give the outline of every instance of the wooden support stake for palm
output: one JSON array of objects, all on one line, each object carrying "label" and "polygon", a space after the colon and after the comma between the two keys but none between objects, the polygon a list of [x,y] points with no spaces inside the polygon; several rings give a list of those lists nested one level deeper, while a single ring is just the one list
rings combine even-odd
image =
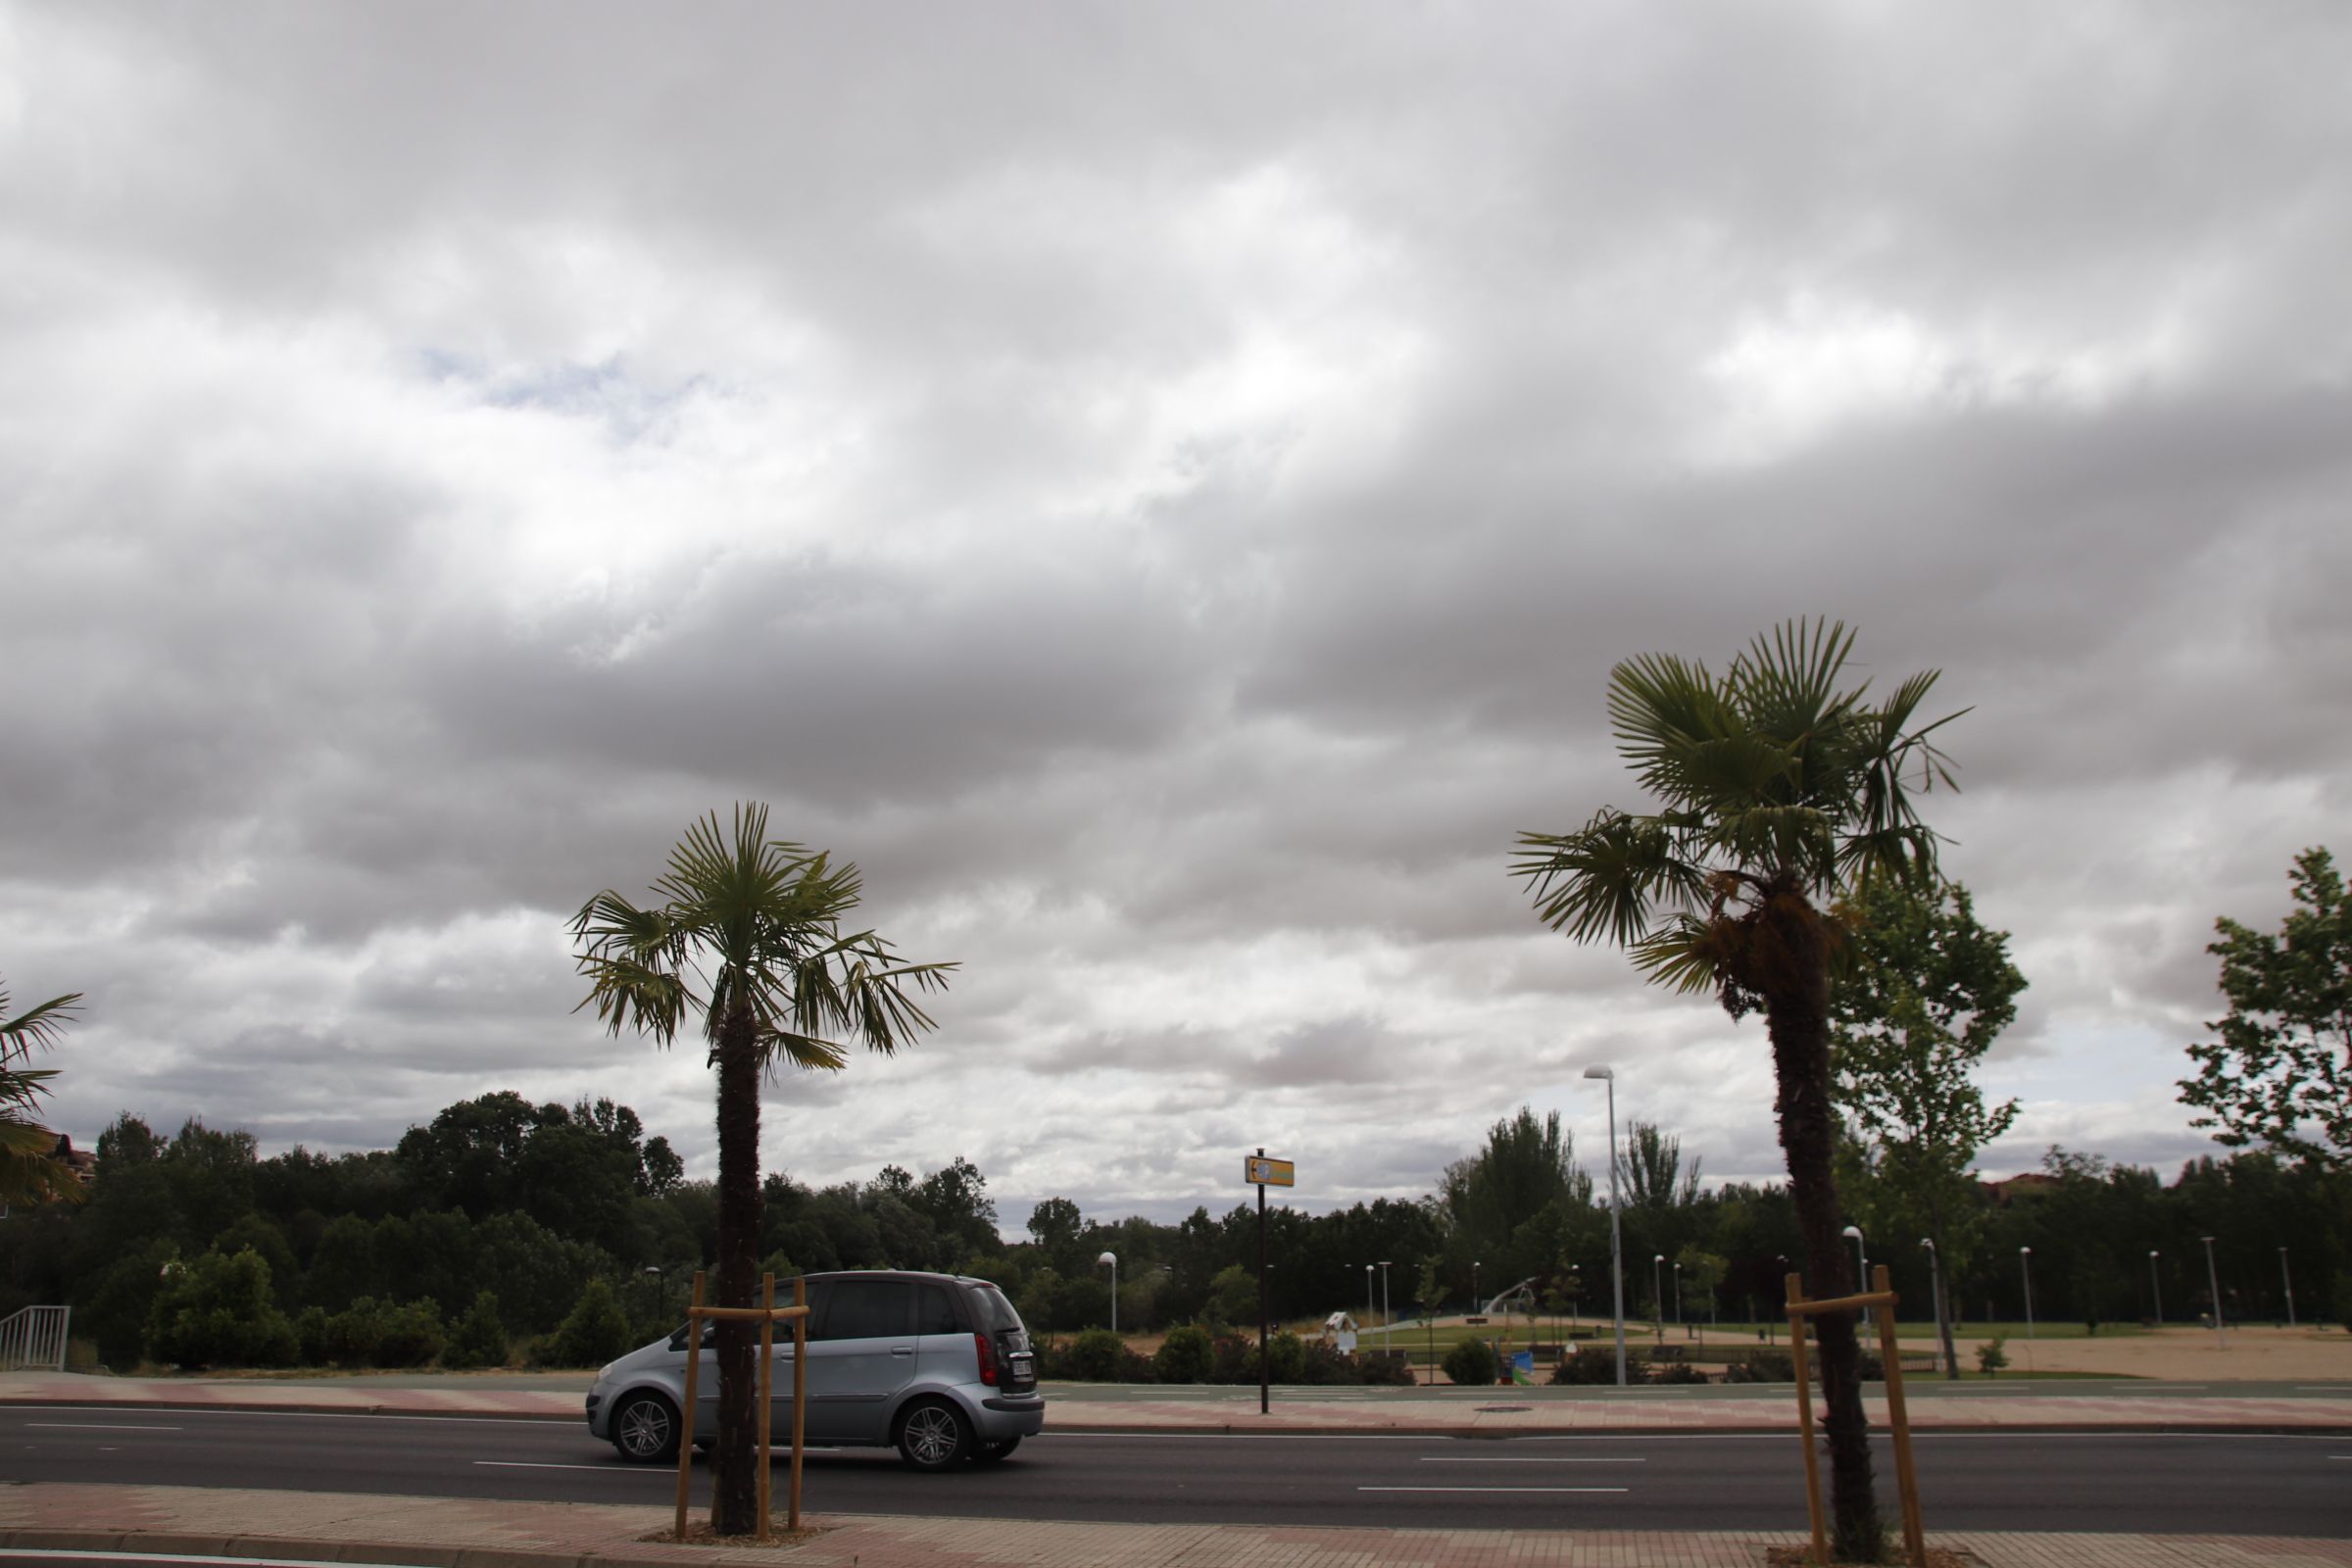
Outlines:
[{"label": "wooden support stake for palm", "polygon": [[1805,1302],[1800,1276],[1793,1272],[1785,1276],[1786,1298],[1789,1320],[1791,1356],[1799,1407],[1799,1427],[1803,1449],[1807,1501],[1814,1562],[1826,1565],[1831,1558],[1820,1492],[1820,1474],[1811,1402],[1812,1389],[1806,1337]]},{"label": "wooden support stake for palm", "polygon": [[802,1483],[806,1421],[807,1322],[808,1318],[806,1278],[794,1279],[794,1305],[799,1309],[792,1322],[795,1358],[788,1513],[788,1527],[797,1533],[802,1523]]},{"label": "wooden support stake for palm", "polygon": [[763,1540],[769,1533],[771,1490],[771,1446],[774,1278],[771,1272],[762,1275],[762,1307],[766,1313],[761,1319],[760,1350],[760,1362],[759,1418],[758,1533]]},{"label": "wooden support stake for palm", "polygon": [[1906,1549],[1916,1568],[1926,1568],[1926,1549],[1895,1332],[1892,1296],[1887,1266],[1880,1264],[1873,1266],[1873,1289],[1882,1298],[1877,1309]]},{"label": "wooden support stake for palm", "polygon": [[686,1541],[694,1428],[697,1408],[701,1340],[706,1284],[706,1272],[698,1270],[695,1275],[687,1327],[688,1354],[685,1384],[685,1406],[678,1435],[678,1472],[675,1506],[675,1536],[678,1541]]}]

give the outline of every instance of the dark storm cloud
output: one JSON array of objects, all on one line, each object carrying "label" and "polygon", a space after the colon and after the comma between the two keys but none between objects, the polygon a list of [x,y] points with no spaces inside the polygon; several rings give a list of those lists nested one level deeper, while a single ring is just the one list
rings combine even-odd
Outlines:
[{"label": "dark storm cloud", "polygon": [[1565,1106],[1598,1168],[1582,1066],[1615,1060],[1624,1092],[1727,1178],[1777,1168],[1756,1026],[1641,989],[1622,956],[1543,934],[1505,867],[1514,834],[1641,804],[1601,722],[1609,663],[1653,649],[1722,662],[1786,615],[1844,616],[1875,678],[1940,666],[1964,793],[1930,803],[1984,916],[2009,930],[2034,989],[1996,1064],[2030,1104],[2008,1160],[2051,1140],[2168,1161],[2195,1145],[2165,1088],[2215,1004],[2211,918],[2277,920],[2288,858],[2347,821],[2346,426],[2352,383],[2352,113],[2334,81],[2352,24],[2325,4],[2220,14],[1717,5],[1390,16],[1352,10],[820,12],[447,6],[189,15],[109,4],[18,11],[0,35],[0,472],[12,588],[0,691],[0,968],[21,995],[92,992],[59,1114],[84,1135],[124,1104],[341,1148],[386,1143],[453,1099],[514,1084],[540,1100],[611,1092],[702,1161],[710,1089],[691,1042],[665,1054],[580,1018],[563,920],[597,887],[641,891],[687,821],[739,798],[773,801],[781,830],[859,862],[875,921],[917,956],[964,959],[934,1037],[900,1059],[774,1086],[770,1156],[818,1181],[971,1154],[1000,1193],[1168,1215],[1236,1202],[1231,1154],[1279,1141],[1342,1195],[1416,1192],[1519,1102]]}]

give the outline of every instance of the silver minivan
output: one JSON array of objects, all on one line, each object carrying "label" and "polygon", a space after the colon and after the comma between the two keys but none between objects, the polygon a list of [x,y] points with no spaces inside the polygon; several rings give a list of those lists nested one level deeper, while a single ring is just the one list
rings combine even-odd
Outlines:
[{"label": "silver minivan", "polygon": [[[1043,1427],[1045,1400],[1037,1390],[1032,1347],[1016,1310],[995,1284],[970,1277],[902,1271],[862,1271],[808,1275],[807,1441],[821,1446],[895,1446],[907,1464],[926,1471],[1003,1459]],[[676,1458],[684,1388],[686,1328],[604,1366],[585,1402],[591,1435],[612,1442],[624,1459],[655,1464]],[[701,1350],[695,1442],[707,1446],[716,1432],[716,1359],[708,1326]],[[778,1441],[787,1441],[796,1365],[791,1340],[783,1337],[775,1349],[771,1419]]]}]

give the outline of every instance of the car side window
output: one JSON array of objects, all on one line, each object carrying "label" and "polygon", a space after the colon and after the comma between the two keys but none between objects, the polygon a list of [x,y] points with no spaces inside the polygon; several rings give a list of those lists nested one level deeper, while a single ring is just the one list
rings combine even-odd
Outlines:
[{"label": "car side window", "polygon": [[961,1332],[964,1327],[947,1289],[933,1284],[920,1284],[915,1289],[915,1333],[919,1335],[951,1334]]},{"label": "car side window", "polygon": [[913,1313],[913,1285],[909,1281],[885,1279],[834,1280],[819,1320],[817,1339],[830,1341],[904,1336],[908,1333]]}]

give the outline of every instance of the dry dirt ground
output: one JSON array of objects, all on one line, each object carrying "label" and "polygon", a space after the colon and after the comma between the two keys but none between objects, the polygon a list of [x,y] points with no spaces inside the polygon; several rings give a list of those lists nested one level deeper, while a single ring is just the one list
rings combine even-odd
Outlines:
[{"label": "dry dirt ground", "polygon": [[[2340,1329],[2281,1329],[2266,1325],[2227,1329],[2222,1346],[2211,1329],[2170,1328],[2126,1337],[2033,1341],[2011,1336],[2006,1347],[2012,1370],[2067,1371],[2100,1373],[2180,1382],[2352,1382],[2352,1334]],[[1974,1368],[1976,1340],[1956,1337],[1960,1366]],[[1906,1349],[1928,1350],[1931,1339],[1899,1341]]]}]

